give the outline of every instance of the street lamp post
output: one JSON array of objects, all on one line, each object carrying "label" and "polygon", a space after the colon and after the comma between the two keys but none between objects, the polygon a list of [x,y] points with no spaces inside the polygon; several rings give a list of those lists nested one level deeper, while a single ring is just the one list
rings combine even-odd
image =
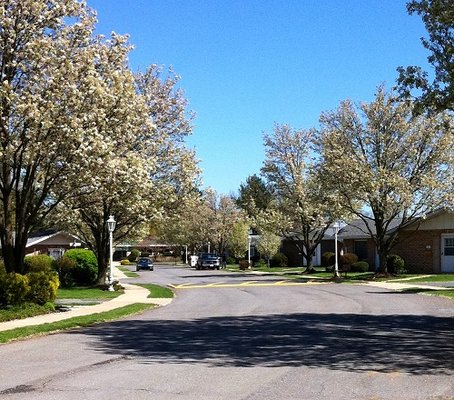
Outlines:
[{"label": "street lamp post", "polygon": [[251,243],[252,237],[251,239],[251,234],[248,234],[248,268],[251,268]]},{"label": "street lamp post", "polygon": [[338,244],[337,237],[340,226],[338,221],[335,221],[332,226],[334,231],[335,241],[335,260],[334,271],[334,275],[336,278],[339,277],[338,264]]},{"label": "street lamp post", "polygon": [[109,268],[110,266],[109,273],[109,285],[108,290],[110,291],[114,291],[113,284],[113,231],[115,230],[116,222],[113,216],[111,215],[107,221],[107,223],[109,234],[109,251],[110,263]]},{"label": "street lamp post", "polygon": [[211,245],[210,241],[208,241],[208,253],[210,253],[210,249],[211,249],[210,245]]}]

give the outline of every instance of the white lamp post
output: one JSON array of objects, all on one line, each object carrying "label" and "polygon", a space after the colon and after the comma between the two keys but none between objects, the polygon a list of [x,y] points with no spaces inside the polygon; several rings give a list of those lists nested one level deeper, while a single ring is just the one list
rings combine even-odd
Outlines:
[{"label": "white lamp post", "polygon": [[210,248],[211,250],[210,246],[211,244],[209,240],[208,242],[208,253],[210,253]]},{"label": "white lamp post", "polygon": [[248,268],[251,268],[251,243],[252,237],[251,239],[251,234],[249,231],[248,236]]},{"label": "white lamp post", "polygon": [[333,230],[334,230],[335,242],[335,256],[334,275],[335,277],[339,277],[338,264],[338,244],[337,237],[340,226],[339,222],[337,221],[335,221],[332,226]]},{"label": "white lamp post", "polygon": [[185,245],[185,264],[188,264],[188,247],[189,246]]},{"label": "white lamp post", "polygon": [[107,221],[107,223],[109,234],[109,253],[110,259],[109,280],[109,286],[108,290],[110,291],[114,291],[113,284],[113,231],[115,230],[116,222],[113,216],[111,215]]}]

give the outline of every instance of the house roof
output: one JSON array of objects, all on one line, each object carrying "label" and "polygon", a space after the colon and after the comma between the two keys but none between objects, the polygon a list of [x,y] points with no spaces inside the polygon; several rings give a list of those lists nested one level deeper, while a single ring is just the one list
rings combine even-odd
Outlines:
[{"label": "house roof", "polygon": [[164,243],[160,242],[158,238],[152,237],[147,237],[135,245],[138,247],[170,247],[173,245],[166,243]]},{"label": "house roof", "polygon": [[[370,237],[370,231],[372,234],[376,234],[375,224],[373,220],[367,220],[367,223],[361,219],[355,219],[343,227],[338,233],[338,237],[342,239],[366,239]],[[403,220],[400,218],[394,218],[390,223],[387,231],[390,232],[396,228]]]},{"label": "house roof", "polygon": [[45,231],[41,231],[30,234],[26,245],[27,248],[32,246],[37,245],[59,235],[67,236],[69,240],[73,240],[75,243],[76,241],[80,242],[80,239],[73,235],[69,233],[62,231],[51,230],[47,230]]}]

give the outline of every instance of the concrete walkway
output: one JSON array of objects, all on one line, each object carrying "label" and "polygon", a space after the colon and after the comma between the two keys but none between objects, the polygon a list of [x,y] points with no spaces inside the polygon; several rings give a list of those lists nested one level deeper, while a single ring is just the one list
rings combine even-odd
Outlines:
[{"label": "concrete walkway", "polygon": [[[156,304],[163,307],[168,304],[173,300],[170,298],[148,298],[149,292],[147,289],[140,286],[128,284],[121,282],[121,284],[125,289],[125,293],[111,300],[99,304],[88,306],[76,307],[68,311],[42,315],[23,319],[9,321],[0,323],[0,331],[4,331],[27,326],[39,325],[49,323],[60,321],[71,318],[99,313],[108,311],[128,305],[136,303]],[[114,267],[114,278],[119,280],[127,277],[119,270]]]}]

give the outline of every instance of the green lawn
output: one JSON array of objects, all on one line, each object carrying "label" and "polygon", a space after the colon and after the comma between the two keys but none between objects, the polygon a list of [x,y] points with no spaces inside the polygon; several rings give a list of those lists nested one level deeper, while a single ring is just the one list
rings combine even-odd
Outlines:
[{"label": "green lawn", "polygon": [[454,282],[454,274],[435,274],[437,275],[433,275],[422,277],[419,275],[414,276],[414,279],[411,274],[406,276],[413,279],[406,279],[405,282],[408,283],[415,283],[428,282],[426,283],[435,282]]},{"label": "green lawn", "polygon": [[429,289],[421,288],[410,288],[402,290],[402,292],[407,293],[414,293],[428,295],[433,296],[446,297],[452,299],[454,299],[454,289],[438,290]]},{"label": "green lawn", "polygon": [[124,293],[123,290],[112,292],[106,290],[102,290],[98,288],[76,287],[71,288],[59,288],[57,295],[57,300],[66,299],[79,299],[102,300],[107,300],[115,298]]},{"label": "green lawn", "polygon": [[18,319],[22,319],[35,316],[40,315],[51,313],[55,311],[55,306],[51,303],[46,304],[42,306],[36,304],[30,303],[14,306],[9,306],[3,309],[0,309],[0,322],[4,322],[13,320]]},{"label": "green lawn", "polygon": [[95,324],[118,319],[129,315],[136,314],[155,307],[153,304],[133,304],[106,312],[72,318],[56,322],[14,329],[0,332],[0,343],[5,343],[15,339],[23,338],[37,335],[50,333],[77,327],[83,327]]},{"label": "green lawn", "polygon": [[[119,266],[118,269],[123,272],[126,276],[132,278],[139,277],[140,275],[135,272],[130,271],[129,269],[123,266]],[[132,265],[136,263],[131,264]]]},{"label": "green lawn", "polygon": [[174,294],[172,290],[168,288],[153,284],[139,284],[139,286],[143,287],[149,290],[150,292],[148,298],[173,298]]}]

